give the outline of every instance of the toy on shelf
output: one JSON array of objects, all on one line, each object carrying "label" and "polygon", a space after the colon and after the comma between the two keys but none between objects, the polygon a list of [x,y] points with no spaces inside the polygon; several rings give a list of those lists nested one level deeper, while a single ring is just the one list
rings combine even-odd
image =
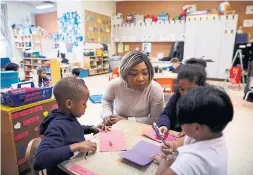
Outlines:
[{"label": "toy on shelf", "polygon": [[135,15],[133,14],[128,14],[126,18],[126,23],[134,23],[135,21]]},{"label": "toy on shelf", "polygon": [[156,17],[153,15],[147,15],[146,14],[145,19],[146,24],[147,22],[151,23],[152,22],[157,22],[158,21],[157,17]]},{"label": "toy on shelf", "polygon": [[158,14],[158,19],[157,17],[158,21],[168,21],[169,17],[168,13],[163,12]]},{"label": "toy on shelf", "polygon": [[223,2],[219,5],[218,9],[221,14],[227,11],[230,11],[231,7],[229,2]]}]

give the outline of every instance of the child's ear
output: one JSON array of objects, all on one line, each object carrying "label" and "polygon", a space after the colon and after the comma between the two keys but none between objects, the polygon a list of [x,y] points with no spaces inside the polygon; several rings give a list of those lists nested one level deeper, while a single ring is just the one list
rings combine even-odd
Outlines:
[{"label": "child's ear", "polygon": [[65,102],[65,106],[67,109],[71,109],[72,107],[72,101],[70,100],[66,100]]},{"label": "child's ear", "polygon": [[203,126],[199,124],[196,124],[196,129],[195,127],[196,131],[196,134],[199,135],[203,129]]}]

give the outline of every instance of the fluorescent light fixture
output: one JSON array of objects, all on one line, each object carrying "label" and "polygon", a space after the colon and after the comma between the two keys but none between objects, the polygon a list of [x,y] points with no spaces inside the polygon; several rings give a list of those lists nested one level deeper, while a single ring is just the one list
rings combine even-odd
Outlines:
[{"label": "fluorescent light fixture", "polygon": [[51,4],[44,4],[46,5],[42,5],[36,6],[36,9],[45,9],[55,7]]}]

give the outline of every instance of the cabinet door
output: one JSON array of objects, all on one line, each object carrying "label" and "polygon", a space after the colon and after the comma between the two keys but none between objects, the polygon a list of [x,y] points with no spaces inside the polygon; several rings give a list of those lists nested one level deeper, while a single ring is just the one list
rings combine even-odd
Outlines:
[{"label": "cabinet door", "polygon": [[196,40],[197,36],[197,27],[199,27],[195,24],[197,24],[196,18],[190,17],[190,18],[186,20],[185,29],[185,34],[184,51],[184,61],[193,57],[195,57]]},{"label": "cabinet door", "polygon": [[225,70],[230,68],[232,65],[233,53],[235,41],[236,31],[238,16],[239,15],[229,15],[227,16],[223,15],[222,17],[221,15],[222,27],[221,48],[219,61],[218,68],[218,78],[222,79],[226,78],[225,75]]}]

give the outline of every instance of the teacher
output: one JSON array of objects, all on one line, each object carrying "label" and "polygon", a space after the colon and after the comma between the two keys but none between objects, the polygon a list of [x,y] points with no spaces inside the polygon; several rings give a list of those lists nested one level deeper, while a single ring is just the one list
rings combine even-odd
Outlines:
[{"label": "teacher", "polygon": [[116,78],[110,81],[108,86],[103,96],[102,101],[102,116],[105,125],[112,125],[121,120],[133,120],[138,122],[147,124],[151,124],[159,119],[159,114],[163,111],[164,103],[164,99],[163,92],[161,86],[157,82],[153,81],[154,74],[154,70],[152,65],[149,59],[146,55],[141,52],[137,51],[131,51],[124,56],[121,62],[120,69],[120,78]]}]

